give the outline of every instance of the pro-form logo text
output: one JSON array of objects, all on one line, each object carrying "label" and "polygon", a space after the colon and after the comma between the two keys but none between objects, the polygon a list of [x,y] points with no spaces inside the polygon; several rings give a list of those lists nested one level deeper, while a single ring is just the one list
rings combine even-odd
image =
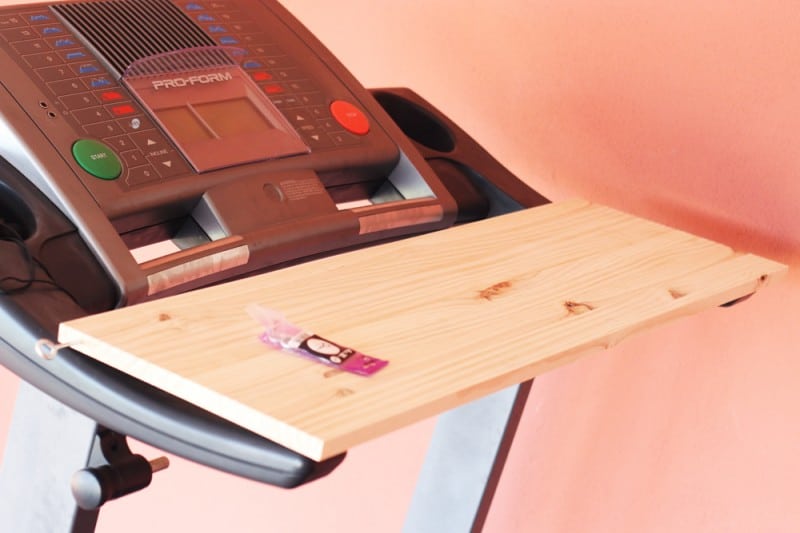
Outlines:
[{"label": "pro-form logo text", "polygon": [[228,72],[213,73],[194,75],[186,77],[179,77],[167,79],[155,80],[151,82],[154,90],[173,88],[178,88],[196,85],[197,84],[207,84],[228,81],[233,78],[232,73]]}]

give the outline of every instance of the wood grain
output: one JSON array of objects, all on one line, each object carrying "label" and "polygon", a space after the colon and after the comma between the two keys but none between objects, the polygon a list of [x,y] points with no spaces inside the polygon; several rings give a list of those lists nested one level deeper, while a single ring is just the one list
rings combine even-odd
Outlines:
[{"label": "wood grain", "polygon": [[[610,347],[634,332],[751,294],[785,272],[786,266],[602,206],[576,200],[531,209],[422,236],[331,257],[274,272],[62,323],[58,341],[72,344],[78,350],[319,461],[395,429],[530,378],[594,350]],[[334,341],[390,361],[390,365],[369,379],[345,373],[269,348],[257,339],[261,329],[244,310],[254,302],[281,311],[293,322]]]}]

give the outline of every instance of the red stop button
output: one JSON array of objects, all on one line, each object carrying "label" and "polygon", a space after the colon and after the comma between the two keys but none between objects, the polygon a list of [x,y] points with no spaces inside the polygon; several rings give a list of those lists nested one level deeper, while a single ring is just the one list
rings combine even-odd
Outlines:
[{"label": "red stop button", "polygon": [[349,132],[359,135],[364,135],[368,133],[370,129],[369,121],[366,115],[358,108],[354,105],[346,101],[340,100],[336,100],[330,106],[330,110],[334,119]]}]

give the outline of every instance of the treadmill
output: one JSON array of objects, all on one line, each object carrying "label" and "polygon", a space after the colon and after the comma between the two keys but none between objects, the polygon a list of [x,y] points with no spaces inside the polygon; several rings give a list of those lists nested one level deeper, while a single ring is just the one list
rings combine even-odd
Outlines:
[{"label": "treadmill", "polygon": [[[102,502],[147,486],[156,466],[129,451],[126,435],[165,451],[243,477],[289,489],[329,474],[345,456],[316,462],[65,347],[53,359],[35,348],[39,339],[54,339],[59,322],[284,267],[326,255],[428,232],[548,202],[502,166],[448,118],[408,88],[366,90],[302,24],[274,0],[91,0],[0,7],[0,363],[23,379],[0,482],[0,522],[16,531],[33,531],[21,507],[33,505],[28,495],[50,490],[52,475],[40,474],[22,480],[14,469],[40,455],[52,437],[75,443],[45,469],[85,472],[85,483],[73,488],[75,501],[64,499],[62,523],[51,498],[52,530],[92,531]],[[517,411],[524,401],[524,386],[516,399]]]}]

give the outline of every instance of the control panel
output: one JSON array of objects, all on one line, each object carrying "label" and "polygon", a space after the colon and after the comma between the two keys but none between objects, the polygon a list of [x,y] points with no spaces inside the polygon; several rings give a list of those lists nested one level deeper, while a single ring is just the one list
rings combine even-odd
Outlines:
[{"label": "control panel", "polygon": [[[372,98],[317,40],[280,5],[270,0],[94,0],[0,7],[0,126],[15,140],[0,155],[21,169],[73,222],[119,285],[121,302],[144,299],[325,252],[451,225],[456,214],[453,199]],[[131,251],[164,239],[174,242],[177,249],[155,259],[137,259]]]}]

